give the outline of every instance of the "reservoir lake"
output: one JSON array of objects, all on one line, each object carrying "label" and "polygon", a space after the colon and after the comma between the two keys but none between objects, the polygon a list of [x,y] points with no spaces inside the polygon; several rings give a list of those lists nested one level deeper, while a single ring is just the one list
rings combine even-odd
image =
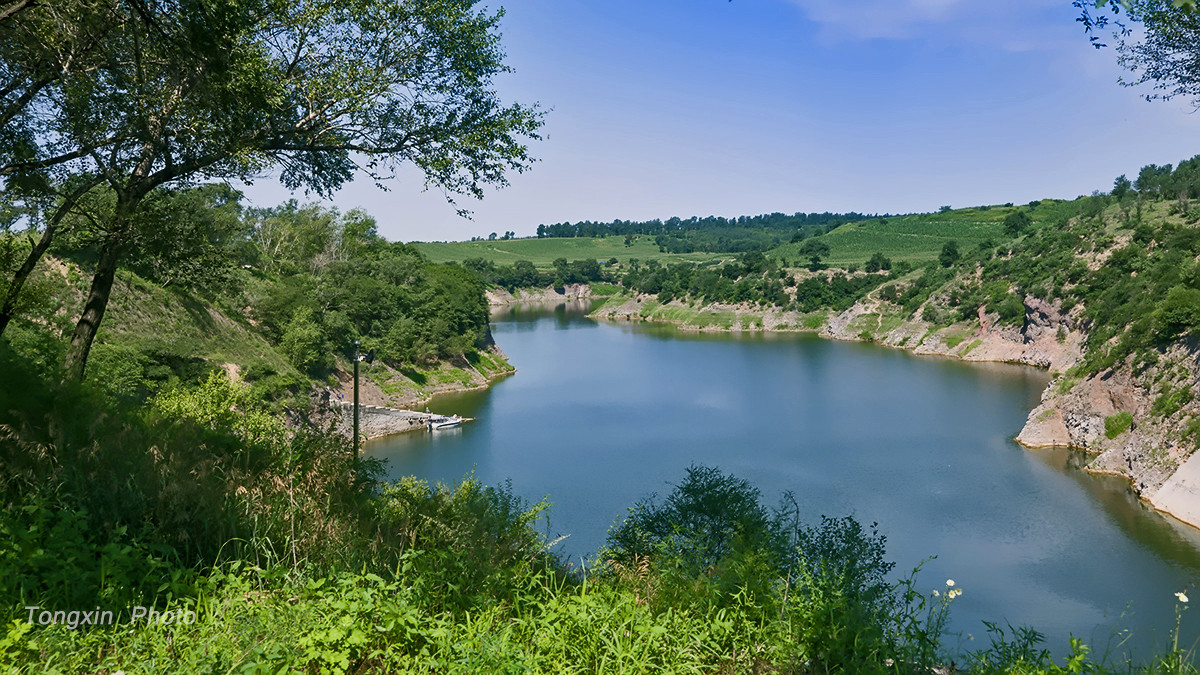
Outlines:
[{"label": "reservoir lake", "polygon": [[[1006,364],[970,364],[863,344],[788,333],[696,334],[659,324],[610,323],[588,319],[586,303],[501,308],[493,316],[493,336],[518,371],[486,390],[439,397],[429,405],[434,412],[476,418],[456,430],[400,434],[365,444],[366,454],[386,460],[390,479],[406,475],[453,484],[471,473],[487,485],[510,481],[513,492],[533,503],[544,498],[553,504],[541,525],[549,539],[570,535],[551,549],[578,565],[603,545],[608,528],[642,497],[668,494],[692,463],[713,466],[753,482],[771,507],[789,490],[799,503],[803,521],[851,514],[865,524],[877,522],[899,577],[923,562],[917,586],[928,593],[952,577],[964,592],[952,605],[950,630],[961,633],[965,650],[986,647],[984,620],[1031,626],[1044,633],[1052,653],[1064,654],[1070,634],[1085,639],[1097,654],[1164,646],[1175,623],[1176,591],[1200,591],[1200,531],[1149,509],[1120,478],[1093,476],[1078,469],[1086,458],[1067,450],[1026,450],[1013,441],[1050,378],[1040,369]],[[1200,632],[1200,619],[1185,611],[1179,646],[1192,646]]]}]

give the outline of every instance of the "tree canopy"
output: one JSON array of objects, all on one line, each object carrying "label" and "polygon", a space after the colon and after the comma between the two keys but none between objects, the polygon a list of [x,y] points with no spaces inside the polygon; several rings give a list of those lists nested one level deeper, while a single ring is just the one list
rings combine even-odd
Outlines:
[{"label": "tree canopy", "polygon": [[[1188,97],[1194,106],[1200,107],[1200,19],[1195,0],[1125,0],[1110,3],[1106,0],[1074,0],[1073,5],[1081,10],[1079,20],[1089,34],[1089,38],[1097,48],[1107,46],[1098,33],[1111,27],[1119,64],[1132,74],[1131,79],[1121,79],[1125,86],[1150,85],[1153,91],[1144,96],[1149,100],[1160,99],[1165,100],[1178,96]],[[1130,24],[1141,24],[1141,29],[1134,31]]]},{"label": "tree canopy", "polygon": [[115,270],[133,244],[143,200],[162,187],[206,179],[252,179],[273,168],[285,186],[329,194],[361,171],[380,184],[401,164],[414,164],[452,203],[455,195],[482,196],[484,185],[505,185],[508,170],[523,171],[532,161],[524,142],[536,138],[542,114],[534,107],[502,103],[493,88],[493,77],[506,71],[497,28],[501,13],[477,8],[475,0],[335,3],[307,0],[69,0],[63,3],[4,3],[0,84],[6,123],[0,139],[0,173],[7,192],[25,185],[47,201],[31,209],[30,222],[41,223],[42,237],[8,289],[0,321],[2,331],[25,276],[46,249],[65,211],[74,210],[89,191],[101,185],[113,195],[107,214],[93,214],[104,233],[92,285],[69,352],[68,371],[81,378],[88,351],[104,313]]}]

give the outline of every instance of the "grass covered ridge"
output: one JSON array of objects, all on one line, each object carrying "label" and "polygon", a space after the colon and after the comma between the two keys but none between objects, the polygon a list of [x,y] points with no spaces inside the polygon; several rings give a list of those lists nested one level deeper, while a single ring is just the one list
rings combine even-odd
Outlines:
[{"label": "grass covered ridge", "polygon": [[703,261],[730,256],[726,254],[706,253],[673,254],[660,251],[652,236],[635,234],[627,247],[622,237],[528,238],[492,241],[412,243],[415,248],[435,263],[456,262],[478,257],[498,264],[511,264],[519,260],[527,260],[540,268],[548,268],[557,258],[607,260],[614,257],[627,263],[630,258],[641,260],[661,259]]}]

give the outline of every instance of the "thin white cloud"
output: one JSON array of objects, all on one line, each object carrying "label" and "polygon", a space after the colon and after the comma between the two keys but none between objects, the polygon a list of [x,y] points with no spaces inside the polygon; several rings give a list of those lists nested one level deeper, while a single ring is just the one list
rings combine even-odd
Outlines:
[{"label": "thin white cloud", "polygon": [[1012,51],[1027,51],[1050,48],[1061,44],[1064,30],[1077,33],[1069,5],[1061,0],[1009,0],[1005,2],[983,2],[976,0],[787,0],[802,11],[808,19],[818,24],[823,38],[831,41],[884,39],[893,40],[933,39],[986,45]]},{"label": "thin white cloud", "polygon": [[955,6],[963,4],[963,0],[791,0],[795,4],[800,6],[812,20],[820,24],[828,30],[843,37],[863,39],[899,39],[912,38],[921,26],[947,21],[954,12]]}]

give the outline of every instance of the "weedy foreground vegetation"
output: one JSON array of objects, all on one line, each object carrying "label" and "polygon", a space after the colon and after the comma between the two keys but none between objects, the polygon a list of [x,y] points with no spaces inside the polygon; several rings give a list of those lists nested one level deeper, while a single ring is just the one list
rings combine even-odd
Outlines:
[{"label": "weedy foreground vegetation", "polygon": [[[666,498],[636,503],[592,560],[562,561],[539,533],[539,517],[548,505],[523,503],[505,486],[487,487],[468,477],[453,487],[412,479],[380,484],[377,464],[355,464],[344,439],[313,428],[287,429],[265,406],[219,374],[197,386],[165,390],[134,408],[85,385],[40,385],[0,391],[4,506],[0,513],[0,590],[7,613],[0,649],[0,666],[15,672],[656,672],[924,673],[949,664],[983,673],[1194,672],[1184,648],[1170,650],[1148,666],[1092,657],[1085,645],[1073,641],[1070,657],[1053,661],[1034,630],[994,627],[989,648],[960,654],[944,631],[953,600],[968,589],[894,574],[882,535],[851,518],[806,519],[786,495],[773,509],[752,485],[712,467],[692,466]],[[75,625],[47,620],[40,611],[113,610],[109,625]],[[0,364],[5,377],[36,383],[28,364],[3,349]],[[130,620],[136,605],[193,617],[186,621]]]}]

